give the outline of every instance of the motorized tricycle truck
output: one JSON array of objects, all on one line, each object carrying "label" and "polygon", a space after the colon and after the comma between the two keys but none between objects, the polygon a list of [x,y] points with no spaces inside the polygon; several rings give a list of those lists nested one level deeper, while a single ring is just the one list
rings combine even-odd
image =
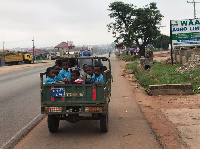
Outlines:
[{"label": "motorized tricycle truck", "polygon": [[111,71],[111,67],[110,60],[105,57],[88,57],[86,58],[82,57],[80,58],[72,58],[76,60],[77,66],[80,61],[84,61],[85,59],[89,59],[93,62],[100,64],[105,67],[107,62],[107,70],[103,71],[104,84],[100,84],[96,85],[92,84],[61,84],[57,83],[53,84],[44,84],[45,73],[40,73],[41,85],[41,114],[47,114],[48,118],[47,121],[49,130],[52,134],[58,131],[59,125],[60,120],[65,120],[72,123],[75,123],[81,120],[100,120],[100,128],[102,132],[108,132],[108,106],[110,101],[111,91],[111,78],[112,80]]}]

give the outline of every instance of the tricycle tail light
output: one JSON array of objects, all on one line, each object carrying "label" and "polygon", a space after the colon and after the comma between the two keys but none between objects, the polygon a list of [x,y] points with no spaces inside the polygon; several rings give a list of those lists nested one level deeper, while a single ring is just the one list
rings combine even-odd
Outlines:
[{"label": "tricycle tail light", "polygon": [[45,111],[48,112],[62,112],[63,108],[61,107],[45,107]]},{"label": "tricycle tail light", "polygon": [[103,107],[85,107],[85,112],[103,112]]}]

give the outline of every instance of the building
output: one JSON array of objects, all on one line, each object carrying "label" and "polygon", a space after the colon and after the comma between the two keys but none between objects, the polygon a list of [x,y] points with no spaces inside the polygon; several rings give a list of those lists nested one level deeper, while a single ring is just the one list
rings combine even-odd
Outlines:
[{"label": "building", "polygon": [[[34,49],[34,55],[46,54],[50,53],[49,52],[39,49]],[[26,52],[33,54],[33,50],[29,50]]]},{"label": "building", "polygon": [[[43,58],[47,58],[49,54],[49,52],[39,49],[34,49],[35,60],[36,59],[38,58],[40,59]],[[28,50],[27,52],[33,55],[33,50]],[[39,58],[39,57],[40,57],[41,58]]]},{"label": "building", "polygon": [[[54,47],[56,52],[58,52],[59,51],[61,56],[67,56],[69,54],[70,56],[70,53],[75,51],[75,45],[74,47],[73,42],[69,41],[71,42],[62,42],[56,46]],[[54,51],[55,50],[51,51],[54,52]]]}]

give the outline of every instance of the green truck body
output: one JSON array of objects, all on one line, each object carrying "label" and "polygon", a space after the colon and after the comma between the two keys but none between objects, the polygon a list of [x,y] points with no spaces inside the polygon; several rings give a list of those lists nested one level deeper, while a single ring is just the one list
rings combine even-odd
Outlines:
[{"label": "green truck body", "polygon": [[[109,65],[109,69],[103,72],[104,80],[104,84],[95,85],[93,84],[54,84],[48,85],[43,83],[44,79],[45,73],[40,73],[41,83],[41,114],[48,114],[48,126],[50,132],[56,132],[58,129],[60,120],[66,120],[72,123],[78,122],[80,120],[100,120],[100,126],[102,132],[107,132],[108,128],[108,105],[110,100],[111,92],[111,81],[112,77],[111,74],[111,70],[110,59],[103,57],[88,58],[91,59],[96,59],[98,62],[107,61]],[[76,58],[79,59],[85,59],[83,58]]]}]

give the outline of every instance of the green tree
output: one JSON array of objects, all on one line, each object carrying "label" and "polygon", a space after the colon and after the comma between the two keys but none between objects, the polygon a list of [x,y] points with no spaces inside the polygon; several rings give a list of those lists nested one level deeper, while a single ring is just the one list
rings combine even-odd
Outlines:
[{"label": "green tree", "polygon": [[134,43],[135,44],[140,48],[140,54],[141,56],[145,56],[145,46],[152,42],[152,40],[156,39],[159,35],[160,33],[157,25],[161,23],[160,22],[163,16],[161,15],[159,10],[157,8],[156,3],[150,3],[150,4],[138,9],[132,4],[127,4],[123,2],[119,1],[115,1],[117,2],[110,3],[109,8],[108,10],[111,12],[109,15],[111,19],[114,19],[114,21],[107,25],[109,33],[110,32],[112,32],[116,45],[120,46],[123,45],[127,47],[131,47]]},{"label": "green tree", "polygon": [[152,42],[152,45],[156,48],[161,48],[161,41],[162,43],[162,48],[166,50],[168,49],[170,42],[170,37],[166,35],[161,34],[163,35],[160,36]]}]

